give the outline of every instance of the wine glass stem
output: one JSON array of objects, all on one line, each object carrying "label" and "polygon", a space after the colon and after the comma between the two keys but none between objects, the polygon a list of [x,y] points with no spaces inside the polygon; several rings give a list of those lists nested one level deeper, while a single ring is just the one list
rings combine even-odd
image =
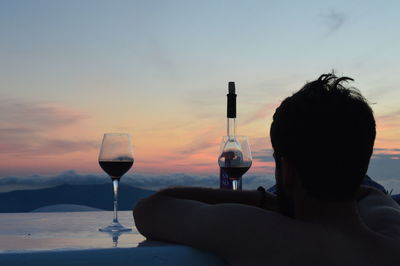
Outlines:
[{"label": "wine glass stem", "polygon": [[232,189],[235,190],[239,190],[238,187],[238,180],[234,179],[233,181],[232,179]]},{"label": "wine glass stem", "polygon": [[113,181],[114,195],[114,217],[113,221],[114,223],[118,223],[118,187],[119,181],[118,179],[114,179]]}]

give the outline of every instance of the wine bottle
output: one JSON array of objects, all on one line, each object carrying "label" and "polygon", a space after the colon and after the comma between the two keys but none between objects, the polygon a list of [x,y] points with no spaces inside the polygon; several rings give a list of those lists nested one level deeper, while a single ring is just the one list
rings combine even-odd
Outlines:
[{"label": "wine bottle", "polygon": [[[231,81],[228,83],[227,106],[227,137],[228,137],[227,141],[231,143],[231,145],[240,145],[236,141],[236,99],[237,95],[235,89],[235,83]],[[220,189],[228,189],[233,190],[233,184],[232,180],[224,169],[220,168]],[[240,177],[238,181],[238,189],[241,190],[242,186],[242,178]]]}]

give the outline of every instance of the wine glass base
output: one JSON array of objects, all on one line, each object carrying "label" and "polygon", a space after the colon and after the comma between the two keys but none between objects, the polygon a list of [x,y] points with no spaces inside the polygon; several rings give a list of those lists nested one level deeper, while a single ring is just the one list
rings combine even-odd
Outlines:
[{"label": "wine glass base", "polygon": [[99,231],[104,232],[127,232],[132,231],[132,229],[124,226],[122,225],[118,222],[112,222],[111,224],[105,227],[99,229]]}]

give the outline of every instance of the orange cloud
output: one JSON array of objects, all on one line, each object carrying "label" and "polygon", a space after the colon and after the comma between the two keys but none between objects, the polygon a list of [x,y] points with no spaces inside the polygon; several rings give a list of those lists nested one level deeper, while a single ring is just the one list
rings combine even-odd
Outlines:
[{"label": "orange cloud", "polygon": [[383,115],[376,116],[377,130],[377,136],[375,144],[375,147],[382,148],[391,149],[400,148],[400,138],[399,140],[400,132],[400,110],[398,110],[393,112],[387,113]]},{"label": "orange cloud", "polygon": [[270,118],[271,118],[276,109],[279,105],[278,103],[269,103],[262,106],[262,107],[258,109],[246,119],[243,120],[245,121],[242,121],[241,125],[246,125],[258,120],[262,120],[265,121]]},{"label": "orange cloud", "polygon": [[[0,172],[15,171],[29,171],[38,173],[59,171],[66,169],[75,169],[71,165],[74,159],[79,158],[74,165],[78,167],[84,167],[78,162],[86,162],[87,152],[92,152],[98,149],[98,142],[90,140],[90,137],[84,137],[84,132],[79,129],[79,124],[89,117],[85,114],[78,111],[51,103],[37,102],[32,102],[15,99],[0,99],[0,149],[2,152],[0,155]],[[66,133],[71,128],[73,128],[76,136],[82,135],[82,138],[74,137]]]}]

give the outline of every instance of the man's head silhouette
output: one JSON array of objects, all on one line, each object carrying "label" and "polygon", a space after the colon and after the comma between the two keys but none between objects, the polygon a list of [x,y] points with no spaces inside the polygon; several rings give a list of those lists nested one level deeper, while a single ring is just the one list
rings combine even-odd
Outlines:
[{"label": "man's head silhouette", "polygon": [[367,171],[370,158],[372,154],[375,137],[375,122],[372,110],[365,99],[357,89],[344,86],[353,79],[346,77],[337,78],[334,74],[324,74],[314,81],[308,83],[300,90],[284,100],[276,110],[270,130],[270,135],[276,163],[276,176],[280,203],[288,215],[292,215],[293,196],[291,191],[294,182],[301,187],[306,195],[322,201],[344,202],[353,200],[356,192]]}]

